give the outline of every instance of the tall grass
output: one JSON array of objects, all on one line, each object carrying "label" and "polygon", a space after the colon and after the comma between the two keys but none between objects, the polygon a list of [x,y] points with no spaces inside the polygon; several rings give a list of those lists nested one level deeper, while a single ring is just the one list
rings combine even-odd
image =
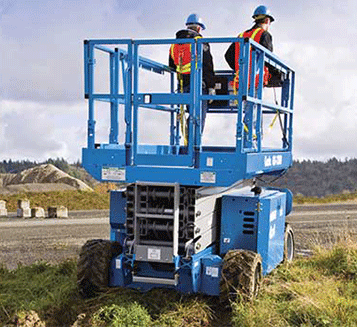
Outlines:
[{"label": "tall grass", "polygon": [[190,327],[199,326],[224,326],[222,316],[229,320],[229,325],[244,327],[264,326],[268,327],[311,326],[344,326],[348,327],[357,326],[357,243],[346,242],[336,245],[331,249],[317,248],[313,257],[296,259],[293,263],[281,265],[265,278],[259,295],[255,301],[247,302],[236,301],[228,308],[217,305],[219,299],[198,295],[182,295],[172,290],[157,289],[144,293],[128,289],[111,289],[94,299],[86,300],[79,297],[76,287],[76,262],[70,261],[54,266],[41,262],[27,267],[21,266],[11,272],[4,268],[0,268],[0,325],[8,324],[17,312],[35,310],[47,326],[71,326],[80,314],[84,317],[78,326],[121,326],[134,327],[143,326],[147,327],[180,326]]},{"label": "tall grass", "polygon": [[[23,311],[35,310],[42,318],[47,321],[49,325],[69,326],[76,316],[81,300],[76,289],[75,277],[76,275],[76,264],[72,261],[66,261],[56,266],[52,266],[44,262],[39,262],[30,266],[19,266],[16,270],[10,271],[4,268],[0,268],[0,325],[9,322],[16,313]],[[58,325],[57,322],[58,316],[60,320]]]},{"label": "tall grass", "polygon": [[47,326],[59,327],[63,326],[68,327],[73,325],[79,314],[84,318],[77,326],[100,327],[104,326],[129,327],[140,327],[183,326],[187,327],[208,326],[211,316],[211,311],[203,296],[183,296],[173,290],[157,289],[144,293],[128,289],[111,289],[97,297],[93,299],[85,300],[80,297],[76,285],[76,263],[72,261],[67,261],[53,267],[45,262],[39,262],[30,266],[20,266],[15,270],[10,271],[5,268],[0,268],[0,326],[13,322],[15,316],[26,312],[35,311]]},{"label": "tall grass", "polygon": [[294,203],[297,204],[321,204],[334,203],[341,202],[356,201],[357,199],[357,193],[355,192],[356,193],[351,193],[332,195],[327,196],[323,197],[308,197],[300,195],[298,195],[294,196]]},{"label": "tall grass", "polygon": [[350,243],[335,245],[331,250],[320,248],[313,257],[296,260],[293,264],[281,266],[266,278],[258,298],[253,303],[234,303],[232,320],[235,326],[249,327],[262,326],[286,327],[291,326],[357,326],[357,282],[355,278],[357,273],[357,245]]}]

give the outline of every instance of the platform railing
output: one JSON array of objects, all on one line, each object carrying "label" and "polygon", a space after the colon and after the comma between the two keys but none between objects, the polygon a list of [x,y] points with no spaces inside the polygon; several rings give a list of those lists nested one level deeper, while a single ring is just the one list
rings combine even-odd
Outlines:
[{"label": "platform railing", "polygon": [[[88,101],[88,133],[87,137],[88,149],[125,149],[125,166],[141,165],[198,167],[200,154],[206,151],[242,155],[252,153],[260,154],[292,151],[293,128],[293,107],[295,75],[294,71],[272,53],[251,39],[233,38],[200,38],[202,39],[120,40],[89,40],[84,42],[84,84],[85,97]],[[240,42],[240,54],[239,87],[236,94],[232,93],[212,95],[202,94],[203,48],[205,42],[212,44],[226,43],[228,47],[231,42]],[[202,146],[201,120],[202,112],[202,102],[210,100],[226,101],[229,105],[218,108],[209,108],[207,114],[214,113],[236,115],[235,147]],[[140,56],[140,49],[146,46],[167,45],[167,56],[168,58],[170,44],[191,43],[191,66],[190,93],[179,93],[175,91],[177,87],[177,75],[168,65]],[[170,132],[168,145],[144,145],[138,143],[139,123],[139,115],[142,108],[167,112],[170,116]],[[283,76],[280,104],[267,102],[263,98],[264,91],[263,78],[264,65],[275,67]],[[154,93],[140,93],[139,84],[141,68],[157,74],[170,74],[170,92]],[[282,137],[282,145],[278,148],[262,148],[262,122],[264,117],[279,115]],[[95,104],[98,101],[110,102],[110,118],[109,139],[107,144],[96,144]],[[109,55],[109,91],[105,93],[94,93],[95,54],[99,51]],[[188,146],[182,145],[182,133],[180,133],[180,105],[186,106],[188,113]],[[119,104],[123,105],[124,114],[125,142],[121,145],[118,140],[119,126]],[[216,72],[232,81],[235,73],[231,70]]]}]

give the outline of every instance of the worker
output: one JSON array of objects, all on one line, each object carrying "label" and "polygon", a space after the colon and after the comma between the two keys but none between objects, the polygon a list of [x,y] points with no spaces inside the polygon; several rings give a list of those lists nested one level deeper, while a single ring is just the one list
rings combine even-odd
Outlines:
[{"label": "worker", "polygon": [[[259,5],[255,10],[252,17],[255,23],[253,27],[238,35],[238,37],[247,38],[251,38],[255,41],[263,46],[272,52],[273,50],[272,37],[268,30],[271,23],[275,20],[272,15],[269,9],[263,5]],[[225,53],[225,58],[230,67],[234,70],[236,74],[235,79],[237,80],[239,76],[239,51],[240,46],[239,42],[233,42]],[[264,85],[268,85],[269,75],[269,71],[266,66],[264,69]]]},{"label": "worker", "polygon": [[[252,18],[254,19],[254,23],[253,27],[238,35],[241,38],[250,38],[263,46],[272,52],[273,50],[272,37],[268,30],[271,23],[275,20],[267,6],[261,5],[254,10]],[[247,103],[243,103],[245,113],[244,120],[244,147],[256,147],[256,111],[251,103]],[[233,87],[236,94],[239,86],[239,66],[240,46],[240,42],[233,42],[225,53],[225,58],[230,67],[235,71],[234,83]],[[268,66],[264,66],[263,81],[263,86],[268,86],[270,75]],[[259,76],[257,73],[255,81],[255,88],[258,88]],[[248,125],[251,126],[252,130],[250,133]]]},{"label": "worker", "polygon": [[[191,54],[191,48],[190,44],[173,44],[170,49],[169,62],[170,67],[177,72],[179,83],[179,92],[184,93],[190,93]],[[210,45],[207,43],[203,43],[202,76],[203,81],[202,84],[202,94],[215,95],[215,78],[213,66],[213,59],[210,50]],[[201,31],[206,29],[205,25],[199,15],[195,14],[190,14],[186,21],[186,29],[179,30],[176,34],[176,39],[193,38],[202,38]],[[203,131],[208,106],[207,101],[202,101],[201,126],[201,134]]]}]

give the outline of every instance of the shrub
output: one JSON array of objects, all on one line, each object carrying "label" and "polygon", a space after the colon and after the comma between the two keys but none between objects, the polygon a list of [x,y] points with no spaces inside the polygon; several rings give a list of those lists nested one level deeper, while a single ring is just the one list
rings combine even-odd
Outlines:
[{"label": "shrub", "polygon": [[151,322],[151,318],[146,309],[140,305],[136,302],[126,305],[121,306],[114,304],[100,308],[98,311],[93,314],[92,321],[92,326],[95,327],[148,327]]}]

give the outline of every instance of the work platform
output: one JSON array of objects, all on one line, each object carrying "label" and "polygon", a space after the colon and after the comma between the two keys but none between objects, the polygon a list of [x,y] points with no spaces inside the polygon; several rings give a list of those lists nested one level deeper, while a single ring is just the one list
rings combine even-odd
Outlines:
[{"label": "work platform", "polygon": [[[84,42],[85,76],[85,97],[88,101],[88,124],[87,147],[83,149],[83,166],[92,176],[101,181],[130,183],[141,182],[160,182],[196,186],[229,186],[241,180],[265,174],[280,174],[292,165],[293,114],[294,84],[295,73],[274,54],[250,39],[234,38],[200,38],[202,39],[120,40],[88,40]],[[212,44],[226,44],[228,49],[230,42],[240,42],[240,56],[239,87],[236,93],[232,91],[233,70],[216,71],[217,79],[216,95],[202,95],[202,50],[205,42]],[[202,144],[201,122],[202,101],[214,100],[209,106],[207,114],[228,115],[235,123],[234,146],[219,146]],[[170,45],[179,43],[190,43],[192,51],[191,72],[191,93],[181,93],[177,92],[177,75],[166,64],[168,58]],[[153,113],[159,111],[167,116],[168,128],[167,142],[162,144],[141,144],[140,138],[143,122],[139,120],[143,110]],[[264,65],[269,65],[282,77],[278,89],[280,103],[269,102],[264,99],[263,75]],[[263,121],[268,121],[280,126],[279,145],[274,147],[263,147]],[[101,143],[96,141],[96,119],[100,120],[106,114],[97,108],[98,103],[107,103],[109,115],[107,130],[109,140]],[[141,92],[140,88],[145,77],[147,83],[152,74],[164,77],[169,91],[157,92]],[[186,109],[188,143],[184,145],[179,119],[183,104]],[[104,61],[103,56],[107,58],[107,73],[96,73],[97,57]],[[95,84],[100,83],[101,78],[105,79],[107,88],[104,92],[98,91]],[[160,58],[162,49],[166,50],[164,63],[152,59],[156,54]],[[159,48],[158,52],[152,51],[155,47]],[[143,78],[142,69],[147,72]]]}]

